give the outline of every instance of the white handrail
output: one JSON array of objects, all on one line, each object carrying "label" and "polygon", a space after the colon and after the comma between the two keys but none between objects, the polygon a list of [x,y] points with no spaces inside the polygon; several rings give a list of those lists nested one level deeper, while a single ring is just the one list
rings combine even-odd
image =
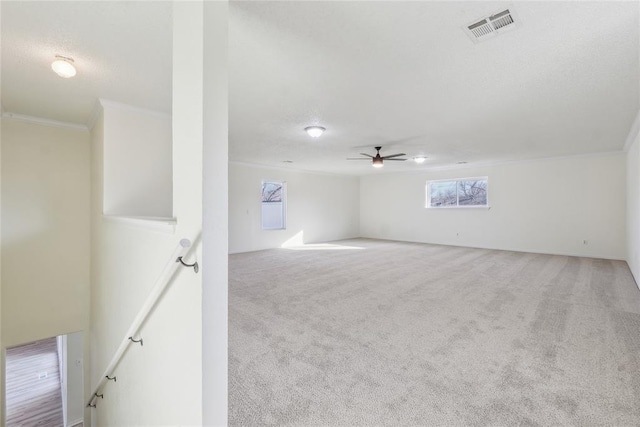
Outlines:
[{"label": "white handrail", "polygon": [[[132,341],[129,337],[135,337],[141,326],[148,316],[168,285],[170,284],[176,271],[181,265],[181,258],[187,254],[192,246],[192,242],[185,238],[180,240],[179,244],[174,251],[168,263],[157,280],[149,295],[142,306],[123,338],[120,344],[96,386],[86,406],[95,407],[95,401],[108,379],[107,375],[113,375],[115,369]],[[197,273],[197,263],[195,269]]]}]

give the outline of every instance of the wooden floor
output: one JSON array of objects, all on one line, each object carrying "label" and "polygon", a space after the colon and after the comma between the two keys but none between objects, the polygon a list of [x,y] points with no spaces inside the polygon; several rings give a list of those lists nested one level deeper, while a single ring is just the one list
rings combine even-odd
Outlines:
[{"label": "wooden floor", "polygon": [[[7,427],[33,426],[41,426],[52,427],[63,426],[63,416],[59,366],[56,337],[17,347],[7,349],[6,358],[6,403]],[[46,378],[42,378],[46,374]]]}]

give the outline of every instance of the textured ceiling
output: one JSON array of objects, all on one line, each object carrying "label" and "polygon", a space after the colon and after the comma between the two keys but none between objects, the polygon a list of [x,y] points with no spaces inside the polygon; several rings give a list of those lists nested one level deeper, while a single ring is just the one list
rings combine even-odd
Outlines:
[{"label": "textured ceiling", "polygon": [[[385,170],[407,170],[452,165],[460,161],[481,163],[621,150],[639,108],[639,5],[635,2],[249,2],[230,3],[230,159],[239,161],[330,172],[359,174],[375,172],[367,162],[350,162],[344,159],[363,151],[374,153],[373,146],[383,145],[383,154],[401,151],[411,156],[425,153],[430,159],[421,166],[408,162],[385,163]],[[508,7],[515,11],[521,25],[516,30],[477,44],[472,43],[462,30],[463,25]],[[302,129],[312,123],[327,127],[325,135],[318,139],[309,138]]]},{"label": "textured ceiling", "polygon": [[[170,2],[106,1],[2,1],[2,31],[1,36],[2,58],[2,107],[9,112],[80,124],[86,123],[100,97],[144,108],[167,112],[171,111],[172,21],[172,7]],[[56,54],[73,57],[78,71],[77,77],[63,80],[52,72],[50,65]]]},{"label": "textured ceiling", "polygon": [[[383,170],[410,170],[453,165],[458,162],[481,163],[621,150],[639,107],[639,2],[430,2],[235,1],[230,3],[229,56],[230,160],[307,170],[356,174],[377,172],[367,163],[344,160],[383,145],[382,155],[404,151],[410,156],[425,154],[430,158],[421,166],[408,162],[386,163]],[[87,123],[98,97],[165,112],[171,111],[171,2],[131,1],[58,2],[2,1],[2,102],[4,111],[75,123]],[[462,30],[463,25],[508,7],[516,12],[520,28],[474,45]],[[55,54],[73,56],[79,76],[65,81],[49,70]],[[319,139],[310,139],[302,129],[311,124],[326,126],[327,132]]]}]

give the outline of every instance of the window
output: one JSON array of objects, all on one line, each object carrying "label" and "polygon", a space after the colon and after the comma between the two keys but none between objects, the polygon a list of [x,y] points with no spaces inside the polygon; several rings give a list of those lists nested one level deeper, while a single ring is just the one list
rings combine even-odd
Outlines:
[{"label": "window", "polygon": [[427,202],[426,207],[431,208],[462,207],[484,207],[488,206],[487,182],[488,182],[487,176],[482,178],[469,178],[449,180],[431,181],[427,182]]},{"label": "window", "polygon": [[262,186],[262,230],[278,230],[286,228],[285,222],[286,202],[286,186],[284,182],[263,181]]}]

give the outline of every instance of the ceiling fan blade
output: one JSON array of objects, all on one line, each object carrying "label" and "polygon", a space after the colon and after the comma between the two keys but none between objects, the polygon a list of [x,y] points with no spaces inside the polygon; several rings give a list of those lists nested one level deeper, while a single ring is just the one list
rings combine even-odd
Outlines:
[{"label": "ceiling fan blade", "polygon": [[409,159],[403,159],[389,158],[391,159],[387,158],[384,158],[385,162],[386,160],[391,161],[405,161]]},{"label": "ceiling fan blade", "polygon": [[398,154],[390,155],[386,156],[382,156],[383,159],[390,159],[395,157],[404,156],[407,154],[401,153]]},{"label": "ceiling fan blade", "polygon": [[371,159],[369,158],[347,158],[347,160],[364,160],[371,161]]},{"label": "ceiling fan blade", "polygon": [[359,153],[359,154],[372,158],[373,158],[375,157],[371,155],[366,153]]}]

